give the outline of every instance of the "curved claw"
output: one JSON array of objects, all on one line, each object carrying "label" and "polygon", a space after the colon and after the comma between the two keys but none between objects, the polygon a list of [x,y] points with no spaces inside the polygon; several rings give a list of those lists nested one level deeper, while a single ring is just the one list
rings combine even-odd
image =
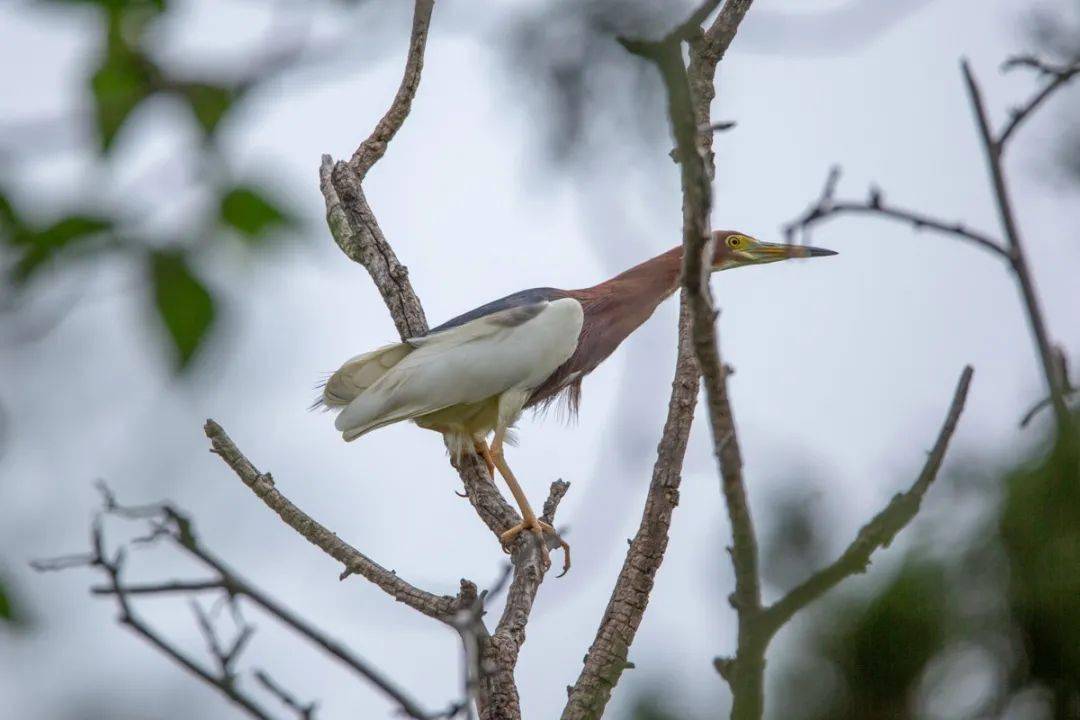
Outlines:
[{"label": "curved claw", "polygon": [[550,558],[548,542],[545,535],[550,534],[556,542],[556,546],[564,550],[564,558],[563,569],[556,577],[563,577],[571,567],[570,546],[557,532],[551,525],[535,518],[532,523],[521,522],[501,534],[500,539],[504,552],[510,553],[509,546],[522,531],[529,530],[535,534],[539,542],[543,561],[545,568],[550,567]]}]

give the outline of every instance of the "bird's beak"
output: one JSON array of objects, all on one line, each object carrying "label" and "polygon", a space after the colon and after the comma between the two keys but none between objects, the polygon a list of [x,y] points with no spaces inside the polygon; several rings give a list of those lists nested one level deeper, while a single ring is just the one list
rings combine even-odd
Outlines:
[{"label": "bird's beak", "polygon": [[744,254],[749,256],[753,262],[765,263],[794,258],[819,257],[836,255],[836,251],[809,246],[759,242],[754,246],[744,251]]}]

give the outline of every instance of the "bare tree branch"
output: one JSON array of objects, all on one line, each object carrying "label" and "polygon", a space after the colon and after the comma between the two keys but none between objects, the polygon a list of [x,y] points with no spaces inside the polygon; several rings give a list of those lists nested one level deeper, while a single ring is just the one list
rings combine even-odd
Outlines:
[{"label": "bare tree branch", "polygon": [[[403,80],[394,101],[369,138],[362,143],[349,163],[334,163],[329,156],[323,156],[319,181],[326,203],[328,224],[337,244],[349,258],[365,267],[381,294],[402,339],[424,335],[429,329],[421,304],[408,279],[406,268],[400,263],[381,230],[363,192],[362,182],[369,168],[385,154],[386,145],[406,119],[419,82],[433,0],[416,0],[410,49]],[[481,665],[492,668],[478,679],[477,706],[482,719],[521,717],[520,704],[513,674],[534,600],[547,568],[542,552],[530,533],[521,533],[511,546],[513,575],[504,611],[494,633],[488,636],[480,621],[469,625],[478,631],[469,636],[462,635],[468,657],[470,643],[477,645]],[[452,461],[464,485],[468,499],[484,523],[497,536],[520,521],[517,512],[503,499],[481,459],[472,454]],[[566,487],[552,485],[552,510]]]},{"label": "bare tree branch", "polygon": [[879,549],[889,546],[896,536],[916,516],[923,498],[938,474],[951,439],[963,410],[974,370],[968,365],[961,374],[947,415],[919,476],[908,490],[893,497],[889,504],[859,531],[855,539],[833,563],[817,572],[765,610],[763,621],[770,637],[796,613],[848,577],[865,571],[869,565],[872,554]]},{"label": "bare tree branch", "polygon": [[[254,627],[246,623],[241,623],[233,640],[227,650],[222,644],[212,620],[196,599],[191,599],[191,606],[201,632],[207,645],[208,650],[217,663],[221,677],[230,683],[235,682],[236,675],[234,667],[245,647],[254,633]],[[228,601],[233,602],[235,597],[230,597]]]},{"label": "bare tree branch", "polygon": [[232,676],[225,674],[214,674],[175,646],[140,617],[133,609],[122,582],[122,575],[126,554],[122,548],[111,558],[106,553],[102,521],[100,515],[94,519],[91,529],[91,553],[32,562],[30,566],[39,571],[63,570],[80,566],[98,568],[104,572],[109,582],[110,595],[114,595],[120,611],[119,622],[143,638],[163,654],[207,684],[213,687],[252,717],[261,720],[274,720],[272,716],[246,693],[237,688]]},{"label": "bare tree branch", "polygon": [[1003,63],[1002,68],[1005,72],[1015,68],[1030,68],[1045,76],[1049,76],[1050,80],[1024,104],[1012,110],[1010,119],[996,140],[996,144],[1002,152],[1011,136],[1026,119],[1033,113],[1056,91],[1080,73],[1080,62],[1062,66],[1051,65],[1033,56],[1013,56]]},{"label": "bare tree branch", "polygon": [[[430,714],[377,669],[337,641],[242,578],[201,544],[195,535],[190,518],[168,503],[134,506],[120,505],[109,489],[101,484],[105,505],[103,513],[130,519],[147,521],[152,532],[140,542],[167,540],[217,574],[216,584],[223,590],[237,620],[238,633],[228,647],[222,646],[210,617],[195,603],[193,608],[208,649],[218,666],[217,676],[200,666],[139,620],[132,610],[130,595],[176,594],[183,587],[194,593],[203,592],[209,584],[205,581],[182,581],[128,586],[121,582],[122,548],[116,560],[109,561],[104,548],[105,544],[100,516],[94,520],[91,542],[93,553],[35,562],[32,566],[40,570],[62,570],[80,565],[101,568],[108,574],[109,586],[92,588],[94,595],[107,595],[115,597],[121,609],[121,622],[131,626],[153,644],[201,679],[212,684],[256,718],[271,717],[237,688],[233,667],[254,630],[241,619],[235,599],[243,597],[370,683],[397,704],[405,716],[417,720],[432,720],[446,716],[445,712]],[[475,596],[475,585],[462,580],[462,592],[458,599],[452,598],[448,614],[440,619],[448,624],[460,605]],[[254,467],[236,451],[238,465],[245,464],[257,475]]]},{"label": "bare tree branch", "polygon": [[[677,505],[682,466],[699,385],[700,342],[709,336],[701,334],[699,297],[694,294],[702,279],[701,255],[708,246],[710,197],[712,127],[707,106],[714,94],[712,83],[716,64],[725,52],[751,2],[740,0],[727,0],[709,31],[689,33],[684,23],[658,42],[620,39],[625,48],[656,63],[665,81],[682,180],[684,259],[679,350],[671,398],[641,524],[631,544],[596,637],[585,659],[585,665],[575,685],[569,689],[569,701],[562,715],[563,720],[581,720],[600,717],[621,674],[629,666],[628,652],[644,613],[657,572],[664,558],[673,511]],[[691,71],[696,81],[692,83],[683,64],[681,40],[691,36]],[[700,23],[717,4],[705,3],[689,22]],[[706,323],[711,332],[714,315],[710,306]],[[712,358],[719,362],[714,344]],[[731,443],[737,456],[737,443]]]},{"label": "bare tree branch", "polygon": [[680,312],[678,357],[669,405],[640,525],[631,543],[595,638],[585,657],[584,666],[575,683],[569,690],[569,698],[561,720],[583,720],[600,717],[623,671],[631,666],[628,660],[629,650],[646,609],[657,572],[664,558],[674,509],[678,506],[682,467],[699,388],[699,372],[693,355],[689,312],[683,299]]},{"label": "bare tree branch", "polygon": [[299,720],[313,720],[315,716],[316,703],[301,704],[295,697],[275,681],[265,670],[257,669],[253,674],[256,680],[269,692],[275,696],[287,707],[295,712]]},{"label": "bare tree branch", "polygon": [[[695,109],[689,77],[678,44],[624,43],[631,51],[649,58],[660,70],[668,95],[668,112],[681,161],[684,223],[683,291],[691,311],[693,347],[705,389],[714,448],[722,479],[721,483],[733,535],[731,555],[735,571],[735,589],[732,602],[737,611],[739,626],[739,646],[732,672],[733,718],[760,717],[763,705],[763,656],[756,652],[755,629],[761,607],[757,541],[742,475],[742,458],[727,390],[725,369],[720,357],[715,327],[716,312],[708,283],[710,267],[704,260],[712,251],[708,225],[711,206],[711,175],[698,148],[701,136],[698,128],[706,124]],[[700,68],[708,62],[706,43],[692,46],[691,57],[698,54]]]},{"label": "bare tree branch", "polygon": [[[708,283],[711,243],[708,223],[711,204],[711,133],[701,133],[710,126],[708,105],[700,103],[702,96],[710,99],[717,47],[725,50],[728,44],[708,35],[691,41],[689,73],[684,65],[680,45],[667,37],[658,43],[623,41],[628,50],[652,60],[660,70],[668,94],[668,111],[681,163],[684,222],[683,296],[690,315],[694,356],[704,383],[715,452],[734,540],[730,549],[735,571],[735,590],[730,599],[739,619],[735,658],[717,658],[715,666],[731,687],[733,698],[731,717],[737,720],[757,720],[763,715],[765,653],[773,633],[802,605],[781,606],[783,613],[762,608],[757,543],[742,473],[742,459],[726,383],[728,370],[720,355],[715,327],[716,315]],[[963,375],[949,417],[927,465],[913,489],[867,526],[851,553],[856,555],[886,544],[916,513],[922,496],[936,475],[963,404],[972,371],[968,367]],[[847,576],[834,570],[814,587],[815,598]],[[819,206],[831,204],[840,173],[833,171],[827,181]],[[723,10],[713,27],[725,27]],[[826,211],[813,209],[807,214],[810,220]],[[871,204],[881,209],[880,195],[873,195]],[[617,680],[621,667],[609,676]],[[598,717],[596,712],[577,717]],[[694,93],[698,87],[705,88],[701,95]]]},{"label": "bare tree branch", "polygon": [[[991,179],[1000,221],[1008,243],[1011,265],[1020,287],[1030,325],[1042,364],[1060,435],[1066,436],[1071,425],[1071,416],[1065,402],[1065,392],[1055,368],[1052,346],[1026,258],[1026,254],[1014,212],[1002,164],[1003,144],[1018,123],[1009,126],[1000,139],[995,139],[985,107],[981,91],[968,62],[965,58],[961,65],[969,99],[974,112]],[[1054,82],[1046,88],[1044,95],[1032,102],[1029,109],[1019,116],[1021,120],[1055,89],[1063,86],[1064,82],[1072,77],[1074,73],[1059,82]]]},{"label": "bare tree branch", "polygon": [[[208,580],[206,581],[172,581],[160,583],[125,585],[121,590],[127,595],[161,595],[175,593],[196,593],[205,591],[228,590],[228,586],[221,580]],[[116,589],[111,586],[95,586],[90,589],[92,595],[110,595],[115,593]]]},{"label": "bare tree branch", "polygon": [[[816,222],[844,214],[868,214],[909,223],[916,229],[930,229],[977,245],[1006,260],[1017,280],[1048,391],[1048,405],[1053,408],[1059,435],[1066,435],[1073,422],[1065,398],[1069,394],[1067,380],[1056,368],[1053,348],[1027,260],[1025,248],[1013,208],[1003,167],[1004,150],[1016,131],[1051,95],[1080,74],[1080,62],[1066,65],[1051,65],[1031,56],[1021,56],[1008,59],[1003,66],[1004,71],[1019,67],[1032,68],[1051,79],[1025,103],[1012,111],[1010,119],[999,135],[992,128],[979,85],[967,60],[961,62],[962,74],[986,160],[1004,241],[998,240],[984,233],[971,230],[961,223],[951,223],[917,212],[885,205],[880,189],[872,189],[867,201],[836,201],[834,197],[839,171],[834,167],[819,199],[794,221],[785,225],[784,231],[791,238],[797,230],[805,231]],[[1041,402],[1024,418],[1023,425],[1042,407]]]},{"label": "bare tree branch", "polygon": [[455,599],[448,596],[438,596],[420,589],[373,561],[302,511],[277,490],[270,473],[260,473],[255,467],[239,450],[221,427],[212,420],[207,420],[204,430],[213,447],[213,452],[220,456],[246,485],[287,524],[316,546],[345,566],[342,578],[352,574],[360,574],[399,601],[428,616],[445,622],[456,609]]},{"label": "bare tree branch", "polygon": [[[716,93],[715,84],[716,69],[734,38],[740,24],[752,4],[752,0],[725,0],[723,7],[709,28],[701,35],[690,38],[689,82],[695,102],[695,119],[699,128],[711,127],[711,105]],[[703,132],[700,139],[701,149],[709,179],[715,176],[715,160],[713,148],[715,138],[713,132]]]},{"label": "bare tree branch", "polygon": [[970,229],[960,222],[949,222],[921,213],[887,204],[881,189],[872,187],[865,201],[846,200],[842,201],[835,200],[835,193],[841,174],[840,166],[834,166],[830,171],[819,198],[799,217],[784,225],[783,230],[788,242],[794,242],[796,233],[805,234],[816,224],[832,216],[842,214],[856,214],[873,215],[909,224],[916,230],[930,230],[976,244],[1004,258],[1009,259],[1009,252],[1001,242],[984,233]]},{"label": "bare tree branch", "polygon": [[358,148],[351,159],[349,164],[361,181],[373,165],[385,154],[388,144],[402,126],[411,109],[412,102],[418,88],[422,71],[429,26],[434,5],[434,0],[415,0],[410,43],[405,70],[400,86],[390,107],[371,134]]},{"label": "bare tree branch", "polygon": [[[1070,379],[1069,374],[1068,358],[1063,348],[1059,345],[1055,347],[1055,356],[1057,363],[1057,367],[1066,399],[1070,400],[1080,392],[1080,388],[1076,387]],[[1043,410],[1052,406],[1052,397],[1048,396],[1035,403],[1024,415],[1019,424],[1020,428],[1024,428]]]}]

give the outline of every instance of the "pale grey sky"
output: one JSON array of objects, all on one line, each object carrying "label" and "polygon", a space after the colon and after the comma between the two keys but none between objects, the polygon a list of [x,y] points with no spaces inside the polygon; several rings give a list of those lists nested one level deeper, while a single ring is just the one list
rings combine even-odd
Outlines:
[{"label": "pale grey sky", "polygon": [[[394,338],[393,326],[365,273],[342,256],[323,227],[316,172],[321,152],[346,157],[379,117],[399,81],[409,19],[401,13],[339,75],[303,71],[264,88],[224,134],[238,174],[266,171],[312,220],[311,238],[248,263],[224,250],[202,269],[228,300],[218,339],[200,360],[198,384],[175,383],[154,347],[138,284],[120,264],[99,270],[70,316],[40,342],[0,346],[1,399],[14,421],[0,469],[2,568],[39,617],[33,634],[0,637],[0,694],[13,717],[55,717],[77,698],[114,698],[135,717],[235,716],[235,710],[114,623],[115,609],[87,596],[88,573],[34,576],[26,560],[85,548],[95,477],[107,478],[122,498],[137,502],[167,496],[194,514],[207,544],[284,602],[339,636],[434,708],[457,694],[459,652],[454,636],[356,579],[339,584],[336,567],[268,513],[206,448],[201,421],[213,416],[292,500],[377,560],[430,589],[452,592],[461,576],[486,584],[497,575],[503,555],[456,489],[439,437],[402,424],[345,445],[326,416],[306,412],[314,382],[345,358]],[[1017,419],[1044,391],[1013,281],[1000,261],[967,246],[877,221],[849,219],[820,228],[814,243],[840,251],[836,258],[715,275],[724,353],[737,370],[732,386],[754,512],[763,532],[770,526],[770,498],[808,481],[836,520],[830,534],[838,548],[922,464],[963,364],[975,365],[976,379],[949,461],[974,453],[1006,461],[1038,435],[1016,430]],[[586,286],[679,242],[678,178],[662,144],[614,143],[563,173],[550,167],[534,92],[508,70],[497,17],[483,17],[471,3],[444,2],[436,10],[419,97],[404,129],[366,183],[369,200],[435,322],[525,286]],[[737,119],[738,129],[719,137],[714,224],[770,239],[815,196],[831,163],[846,167],[841,193],[860,197],[874,181],[896,202],[996,231],[993,205],[957,66],[960,55],[971,58],[996,119],[1034,87],[1029,76],[997,74],[1004,55],[1026,48],[1022,22],[1028,4],[1014,0],[934,0],[843,54],[786,53],[770,39],[769,19],[806,3],[758,0],[720,71],[716,117]],[[574,484],[560,511],[576,556],[571,574],[543,585],[517,672],[528,718],[555,717],[575,677],[640,514],[672,372],[676,303],[670,302],[587,382],[578,423],[524,419],[512,461],[530,496],[539,502],[552,478]],[[724,548],[729,535],[707,437],[699,425],[693,435],[670,549],[614,705],[622,708],[637,690],[662,682],[688,710],[727,700],[710,659],[731,649],[734,617],[724,601],[733,583]],[[1075,357],[1080,351],[1076,193],[1049,178],[1056,131],[1078,98],[1054,100],[1018,137],[1008,167],[1050,331]],[[93,52],[92,15],[18,3],[0,11],[0,116],[6,122],[68,113]],[[249,657],[276,672],[299,696],[319,699],[324,717],[384,717],[390,709],[383,699],[262,623]],[[163,40],[165,55],[197,58],[257,37],[266,28],[260,2],[185,3],[189,37]],[[175,158],[193,138],[168,105],[145,111],[124,139],[122,180],[162,162],[167,182],[185,186]],[[15,194],[50,212],[95,182],[84,152],[17,167]],[[150,603],[148,613],[194,650],[202,646],[186,606]],[[180,192],[161,223],[180,225],[199,198]],[[181,575],[190,569],[162,555],[153,576]],[[174,191],[139,185],[133,202],[157,201]],[[333,12],[325,11],[317,32],[333,31]],[[890,550],[873,571],[888,572]]]}]

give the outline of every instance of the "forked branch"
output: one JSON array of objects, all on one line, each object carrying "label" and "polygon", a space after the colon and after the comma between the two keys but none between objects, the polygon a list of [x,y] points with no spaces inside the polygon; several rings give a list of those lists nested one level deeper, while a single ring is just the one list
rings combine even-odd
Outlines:
[{"label": "forked branch", "polygon": [[1051,64],[1031,55],[1009,57],[1002,65],[1003,71],[1021,68],[1033,69],[1048,81],[1027,101],[1018,107],[1011,110],[1010,119],[995,141],[995,145],[1002,151],[1013,133],[1055,92],[1080,73],[1080,60],[1064,65]]},{"label": "forked branch", "polygon": [[457,599],[449,596],[439,596],[420,589],[373,561],[302,511],[278,490],[270,473],[261,473],[239,450],[219,424],[207,419],[204,430],[212,445],[212,451],[223,459],[242,481],[249,488],[288,525],[310,542],[343,565],[342,579],[352,574],[361,575],[397,600],[430,617],[445,622],[459,609]]},{"label": "forked branch", "polygon": [[[236,664],[254,630],[241,616],[238,601],[244,599],[315,646],[385,694],[405,716],[418,720],[432,720],[448,716],[445,712],[429,713],[375,667],[243,578],[201,544],[189,516],[167,502],[135,507],[121,505],[104,484],[100,484],[104,507],[92,524],[90,553],[31,563],[37,570],[61,570],[77,567],[97,568],[105,573],[109,583],[91,588],[93,595],[114,597],[120,609],[120,621],[198,678],[213,686],[252,717],[267,720],[274,717],[238,681]],[[191,596],[208,591],[219,592],[232,611],[236,632],[232,642],[223,644],[211,617],[192,599],[193,610],[216,670],[208,669],[156,630],[135,611],[132,600],[136,597],[183,594]],[[106,549],[103,519],[110,516],[145,522],[149,532],[133,542],[141,545],[165,541],[183,552],[215,575],[211,580],[177,580],[157,583],[129,584],[122,579],[127,547],[111,553]],[[280,685],[259,680],[282,703],[286,694]],[[309,708],[303,717],[312,717],[313,705],[286,704],[290,710]],[[469,588],[463,587],[462,597],[467,596]]]},{"label": "forked branch", "polygon": [[837,200],[836,191],[843,171],[838,165],[830,169],[819,198],[798,217],[783,226],[783,232],[788,242],[795,242],[797,233],[805,237],[815,225],[835,215],[846,214],[875,216],[911,225],[917,231],[928,230],[975,244],[1006,259],[1010,258],[1009,252],[1002,242],[986,233],[969,228],[962,222],[944,220],[916,211],[893,205],[887,202],[881,188],[871,187],[865,200]]},{"label": "forked branch", "polygon": [[915,516],[927,491],[936,478],[964,407],[974,370],[968,365],[961,374],[948,412],[934,444],[918,477],[906,492],[895,495],[886,507],[860,529],[855,539],[835,561],[786,594],[764,611],[763,623],[770,637],[797,612],[852,575],[866,571],[873,553],[890,545],[897,535]]},{"label": "forked branch", "polygon": [[689,77],[679,46],[663,40],[660,44],[626,44],[631,51],[646,57],[657,65],[667,91],[668,113],[680,160],[684,221],[683,292],[691,311],[693,347],[704,385],[714,449],[721,477],[721,484],[732,532],[731,555],[735,573],[735,589],[731,601],[737,611],[739,646],[730,676],[734,701],[732,718],[759,717],[763,706],[763,663],[752,653],[755,621],[761,609],[758,545],[742,473],[742,457],[727,389],[725,369],[721,360],[715,326],[717,316],[708,283],[710,265],[704,259],[711,255],[709,220],[712,193],[710,175],[699,147],[699,117],[695,110]]},{"label": "forked branch", "polygon": [[[866,201],[837,201],[834,196],[840,170],[834,168],[830,173],[819,199],[783,229],[790,239],[797,232],[805,233],[814,225],[824,220],[846,214],[871,215],[908,223],[918,230],[929,229],[976,245],[991,252],[1008,263],[1017,281],[1048,392],[1047,403],[1036,405],[1035,411],[1046,405],[1053,408],[1059,434],[1066,434],[1073,421],[1065,399],[1071,392],[1067,378],[1056,357],[1027,259],[1025,247],[1013,207],[1003,163],[1004,151],[1023,123],[1055,93],[1080,74],[1080,61],[1064,65],[1050,64],[1031,56],[1018,56],[1005,61],[1002,69],[1032,68],[1047,80],[1027,101],[1011,111],[1010,118],[999,133],[995,131],[986,109],[982,91],[967,60],[961,62],[962,75],[986,161],[1003,239],[997,239],[986,233],[970,229],[963,223],[945,221],[923,213],[886,204],[882,192],[873,187]],[[1030,414],[1025,416],[1022,425],[1030,420]]]},{"label": "forked branch", "polygon": [[[406,267],[400,263],[382,231],[364,193],[362,182],[369,168],[385,154],[386,145],[405,121],[420,80],[424,53],[433,4],[432,0],[415,0],[411,45],[403,78],[395,99],[370,136],[361,144],[349,162],[336,162],[324,155],[320,170],[320,185],[326,203],[327,221],[336,242],[347,256],[364,267],[378,289],[402,339],[424,335],[429,330],[422,305],[409,280]],[[521,533],[511,546],[513,571],[504,610],[494,632],[489,637],[486,630],[465,642],[476,646],[479,657],[466,660],[470,667],[477,663],[491,670],[473,681],[477,691],[477,704],[481,719],[496,718],[511,720],[521,717],[518,693],[513,675],[533,603],[548,566],[530,533]],[[496,537],[521,520],[497,489],[482,460],[471,453],[453,462],[476,513]],[[551,511],[567,486],[552,486]],[[477,621],[469,626],[482,628],[484,623]]]},{"label": "forked branch", "polygon": [[[682,173],[684,236],[683,298],[692,318],[692,348],[705,386],[714,450],[717,457],[733,538],[730,550],[735,570],[735,591],[730,599],[738,617],[737,649],[734,658],[718,658],[715,665],[732,689],[733,701],[731,717],[736,720],[757,720],[762,716],[765,655],[771,637],[798,609],[851,574],[853,564],[864,568],[872,551],[888,543],[915,516],[922,498],[937,473],[961,410],[971,377],[970,367],[963,373],[950,413],[927,464],[914,486],[869,523],[841,561],[822,572],[808,586],[797,589],[777,607],[762,608],[757,543],[742,473],[742,459],[727,389],[727,371],[720,354],[715,327],[716,313],[707,280],[710,269],[706,259],[712,255],[708,232],[712,168],[711,135],[700,130],[710,126],[708,102],[712,96],[716,41],[710,34],[691,42],[689,73],[684,64],[680,44],[670,35],[659,42],[623,41],[627,49],[652,61],[659,69],[667,91],[669,116]],[[820,204],[831,203],[839,173],[831,173]],[[713,27],[736,27],[726,23],[723,10]],[[749,4],[730,2],[724,7],[744,11]],[[809,212],[810,221],[827,212],[823,209]],[[883,207],[879,195],[871,203],[879,210]],[[992,243],[989,239],[975,236],[976,241]]]}]

